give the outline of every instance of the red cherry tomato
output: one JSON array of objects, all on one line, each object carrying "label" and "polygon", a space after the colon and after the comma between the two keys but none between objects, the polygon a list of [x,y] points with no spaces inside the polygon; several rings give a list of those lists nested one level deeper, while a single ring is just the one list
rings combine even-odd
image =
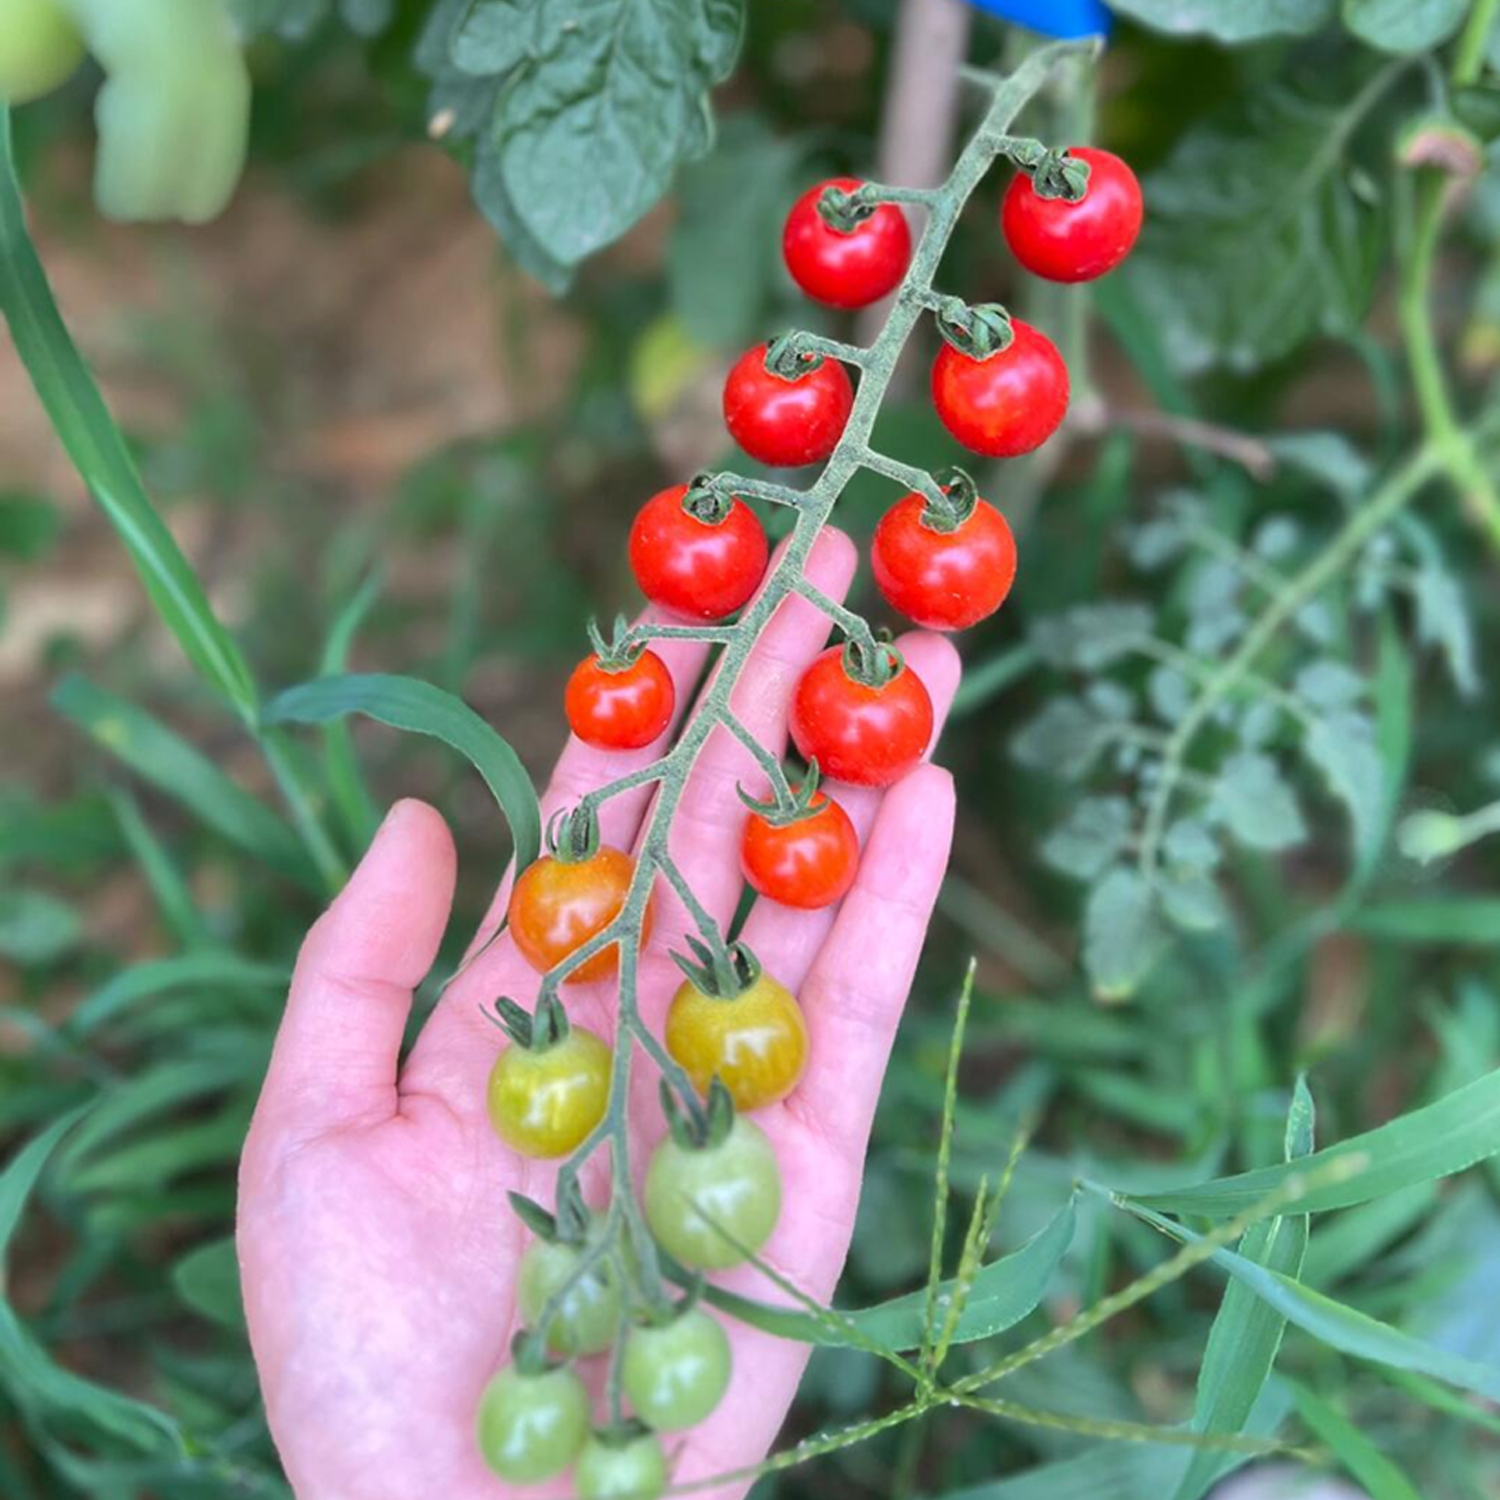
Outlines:
[{"label": "red cherry tomato", "polygon": [[726,381],[723,396],[724,417],[730,433],[746,454],[772,467],[797,467],[827,459],[839,442],[853,404],[853,388],[847,373],[839,362],[829,359],[792,381],[765,368],[767,345],[759,345],[746,352],[732,369]]},{"label": "red cherry tomato", "polygon": [[968,516],[950,531],[923,520],[928,507],[924,496],[913,492],[897,502],[878,523],[871,549],[872,574],[882,595],[890,605],[918,625],[935,630],[949,631],[967,628],[995,612],[1009,593],[1018,566],[1014,537],[1003,515],[979,498]]},{"label": "red cherry tomato", "polygon": [[[532,862],[515,882],[508,908],[509,932],[523,958],[537,971],[544,974],[605,928],[619,914],[626,901],[637,863],[630,855],[606,844],[589,858],[568,861],[548,854]],[[611,944],[569,972],[563,983],[578,984],[612,978],[618,970],[619,944]],[[641,925],[641,944],[647,940],[654,916],[654,896],[648,900]]]},{"label": "red cherry tomato", "polygon": [[787,217],[783,235],[783,253],[789,272],[803,292],[819,302],[844,309],[860,308],[885,296],[901,282],[911,258],[911,234],[904,214],[895,204],[882,204],[847,232],[839,230],[825,220],[816,207],[826,188],[838,188],[852,193],[864,185],[858,179],[835,178],[812,187],[798,199]]},{"label": "red cherry tomato", "polygon": [[820,791],[813,794],[809,813],[791,822],[778,823],[760,812],[751,812],[742,834],[741,861],[746,880],[757,892],[780,904],[801,909],[819,909],[840,900],[852,886],[858,868],[859,846],[855,828],[844,809]]},{"label": "red cherry tomato", "polygon": [[822,653],[805,672],[795,691],[790,714],[790,733],[803,758],[816,759],[825,776],[856,785],[883,787],[896,782],[918,763],[933,737],[934,713],[930,696],[918,675],[903,662],[884,685],[872,686],[851,678],[844,664],[842,647],[832,647]]},{"label": "red cherry tomato", "polygon": [[768,545],[763,527],[751,508],[736,498],[722,521],[712,523],[701,520],[682,506],[689,486],[678,485],[660,492],[643,506],[632,527],[629,544],[630,563],[642,592],[657,606],[675,614],[702,620],[717,620],[741,608],[755,592],[764,574],[768,558]]},{"label": "red cherry tomato", "polygon": [[665,664],[653,650],[645,649],[629,663],[614,668],[604,664],[596,653],[585,658],[574,670],[566,687],[565,712],[573,733],[584,742],[601,749],[639,749],[651,743],[663,733],[670,722],[675,702],[675,688]]},{"label": "red cherry tomato", "polygon": [[1028,174],[1018,173],[1005,192],[1001,210],[1002,231],[1017,260],[1034,274],[1053,281],[1073,283],[1099,278],[1123,261],[1133,246],[1142,225],[1143,203],[1139,182],[1130,167],[1114,153],[1090,147],[1069,148],[1068,155],[1088,164],[1090,172],[1083,198],[1076,202],[1039,196]]},{"label": "red cherry tomato", "polygon": [[1007,347],[983,360],[974,359],[945,342],[934,364],[931,377],[932,395],[938,415],[953,436],[971,450],[993,457],[1011,457],[1030,452],[1047,440],[1059,426],[1068,408],[1069,378],[1061,355],[1046,336],[1019,319],[1012,321],[1013,339]]}]

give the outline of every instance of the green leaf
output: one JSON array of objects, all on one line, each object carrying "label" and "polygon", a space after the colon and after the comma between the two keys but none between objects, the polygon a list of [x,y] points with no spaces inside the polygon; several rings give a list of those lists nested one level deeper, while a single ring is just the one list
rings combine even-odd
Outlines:
[{"label": "green leaf", "polygon": [[1306,827],[1292,791],[1271,756],[1255,751],[1240,751],[1226,759],[1220,767],[1214,783],[1213,806],[1235,839],[1249,847],[1272,852],[1300,844],[1306,837]]},{"label": "green leaf", "polygon": [[548,6],[533,0],[474,0],[452,35],[452,59],[465,73],[501,79],[486,147],[498,169],[507,205],[544,254],[563,267],[574,265],[624,233],[666,193],[678,164],[705,154],[713,138],[708,90],[728,75],[737,54],[743,21],[741,0],[586,0],[570,7]]},{"label": "green leaf", "polygon": [[206,951],[172,956],[123,969],[78,1004],[69,1017],[67,1028],[77,1036],[86,1036],[136,1003],[187,988],[202,988],[210,991],[239,988],[285,990],[290,980],[290,973],[280,966],[254,962],[226,952]]},{"label": "green leaf", "polygon": [[44,891],[23,888],[0,891],[0,956],[23,966],[51,963],[77,944],[81,933],[80,919],[71,905]]},{"label": "green leaf", "polygon": [[1130,654],[1152,634],[1153,612],[1145,605],[1127,602],[1081,605],[1034,621],[1029,632],[1030,641],[1044,662],[1060,669],[1094,674]]},{"label": "green leaf", "polygon": [[265,723],[323,724],[359,712],[391,727],[437,738],[465,756],[485,780],[511,828],[517,874],[533,861],[541,849],[540,807],[529,777],[512,747],[461,700],[427,683],[409,677],[355,674],[315,680],[283,691],[265,708]]},{"label": "green leaf", "polygon": [[[1188,130],[1164,165],[1144,185],[1150,212],[1139,245],[1120,275],[1124,289],[1153,320],[1174,368],[1190,374],[1221,363],[1247,371],[1284,356],[1317,332],[1348,332],[1361,321],[1373,294],[1378,262],[1375,210],[1352,189],[1340,144],[1380,97],[1376,87],[1350,91],[1335,77],[1326,78],[1326,94],[1310,98],[1279,82],[1245,92],[1230,106]],[[1291,0],[1304,15],[1314,7]]]},{"label": "green leaf", "polygon": [[1320,1289],[1332,1285],[1377,1259],[1392,1243],[1429,1218],[1438,1193],[1434,1182],[1418,1182],[1322,1221],[1311,1240],[1301,1280]]},{"label": "green leaf", "polygon": [[1371,719],[1366,713],[1346,710],[1320,716],[1303,738],[1303,749],[1309,760],[1321,771],[1332,793],[1343,803],[1350,816],[1356,853],[1361,861],[1371,856],[1385,832],[1387,799],[1384,770]]},{"label": "green leaf", "polygon": [[191,809],[203,822],[270,868],[317,893],[323,887],[296,835],[270,808],[237,785],[215,763],[141,708],[125,702],[82,677],[69,674],[57,686],[50,697],[53,706],[87,732],[93,740],[149,782]]},{"label": "green leaf", "polygon": [[180,1258],[172,1268],[172,1281],[179,1295],[189,1307],[211,1321],[231,1330],[244,1331],[245,1319],[235,1247],[233,1236],[227,1236],[195,1248]]},{"label": "green leaf", "polygon": [[1357,1153],[1368,1159],[1365,1169],[1346,1181],[1311,1190],[1299,1206],[1307,1213],[1317,1213],[1367,1202],[1418,1184],[1457,1173],[1500,1152],[1500,1069],[1432,1103],[1319,1152],[1293,1166],[1263,1168],[1173,1191],[1126,1196],[1132,1205],[1182,1215],[1230,1217],[1248,1210],[1295,1172],[1318,1170],[1336,1157]]},{"label": "green leaf", "polygon": [[1116,716],[1102,712],[1096,702],[1068,695],[1050,699],[1035,717],[1022,726],[1011,742],[1011,751],[1018,763],[1066,780],[1076,780],[1085,775],[1109,744],[1113,733],[1122,721]]},{"label": "green leaf", "polygon": [[1157,30],[1178,35],[1205,35],[1219,41],[1237,44],[1249,43],[1271,36],[1305,34],[1315,30],[1332,18],[1336,0],[1112,0],[1112,9]]},{"label": "green leaf", "polygon": [[147,497],[130,454],[62,320],[28,234],[14,164],[9,111],[0,106],[0,309],[9,325],[13,341],[53,427],[82,479],[124,542],[161,617],[204,678],[228,699],[247,723],[254,717],[258,697],[252,677],[238,646],[213,613],[199,581]]},{"label": "green leaf", "polygon": [[[1075,1204],[1071,1199],[1044,1228],[1014,1252],[987,1265],[975,1276],[952,1343],[965,1343],[991,1337],[1016,1325],[1036,1308],[1071,1243],[1076,1225]],[[857,1348],[870,1343],[895,1353],[920,1347],[928,1296],[925,1288],[869,1308],[837,1313],[858,1331],[858,1339],[809,1313],[764,1304],[710,1284],[704,1288],[704,1299],[737,1319],[779,1337],[817,1345]],[[942,1312],[954,1283],[946,1280],[939,1289],[938,1311]]]},{"label": "green leaf", "polygon": [[1134,867],[1117,866],[1091,891],[1084,913],[1084,961],[1096,997],[1110,1002],[1130,998],[1152,967],[1162,949],[1165,934],[1159,919],[1156,895],[1144,877]]},{"label": "green leaf", "polygon": [[[324,731],[324,760],[329,794],[355,849],[366,848],[378,825],[378,816],[360,767],[349,724],[339,719],[327,725]],[[345,674],[352,643],[378,597],[381,579],[375,573],[357,590],[336,617],[325,643],[319,669],[324,677]]]},{"label": "green leaf", "polygon": [[1491,947],[1500,944],[1500,898],[1449,896],[1413,898],[1372,904],[1355,913],[1347,923],[1351,929],[1369,936],[1402,943]]},{"label": "green leaf", "polygon": [[1102,874],[1124,851],[1129,841],[1133,820],[1132,805],[1123,797],[1085,797],[1076,804],[1065,821],[1049,834],[1040,847],[1041,857],[1054,868],[1079,880],[1091,880]]},{"label": "green leaf", "polygon": [[1373,46],[1392,53],[1420,52],[1439,46],[1456,32],[1471,4],[1471,0],[1342,0],[1342,19],[1350,31]]},{"label": "green leaf", "polygon": [[[1199,1373],[1192,1430],[1201,1434],[1236,1435],[1244,1431],[1274,1365],[1283,1338],[1286,1320],[1237,1282],[1229,1284],[1210,1332]],[[1269,1219],[1252,1227],[1241,1240],[1241,1254],[1249,1260],[1298,1280],[1308,1245],[1309,1223],[1306,1215],[1288,1215]],[[1304,1078],[1298,1078],[1288,1118],[1284,1153],[1286,1164],[1300,1163],[1313,1151],[1315,1112]],[[1172,1500],[1193,1500],[1205,1493],[1225,1467],[1225,1455],[1201,1449],[1193,1454]]]},{"label": "green leaf", "polygon": [[1330,1448],[1346,1470],[1368,1493],[1370,1500],[1423,1500],[1422,1496],[1400,1469],[1378,1450],[1368,1437],[1337,1408],[1297,1382],[1288,1382],[1298,1414],[1316,1436]]}]

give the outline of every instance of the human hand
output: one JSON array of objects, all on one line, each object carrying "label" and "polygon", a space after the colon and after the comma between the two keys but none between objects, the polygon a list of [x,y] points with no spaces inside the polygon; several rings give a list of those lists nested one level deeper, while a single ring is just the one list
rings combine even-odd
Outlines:
[{"label": "human hand", "polygon": [[[550,1205],[558,1164],[519,1159],[493,1135],[484,1106],[487,1078],[503,1038],[480,1011],[502,993],[530,1004],[539,980],[502,935],[447,989],[402,1068],[398,1055],[414,989],[434,960],[452,902],[456,859],[448,828],[430,806],[406,800],[393,808],[347,887],[306,938],[241,1165],[238,1246],[250,1334],[272,1432],[299,1500],[497,1500],[508,1491],[484,1469],[472,1432],[479,1394],[516,1332],[515,1272],[528,1235],[505,1198],[510,1189]],[[836,792],[860,831],[863,855],[856,885],[836,908],[806,913],[759,902],[746,923],[745,940],[803,1003],[811,1042],[807,1075],[789,1100],[755,1114],[773,1144],[785,1186],[782,1215],[763,1257],[815,1299],[829,1299],[846,1257],[881,1079],[947,860],[954,816],[948,773],[926,764],[884,793],[841,787]],[[716,1414],[668,1447],[675,1483],[754,1465],[772,1446],[807,1358],[807,1347],[728,1321],[735,1374]],[[672,831],[672,854],[711,915],[726,924],[740,895],[738,781],[759,795],[765,780],[745,749],[720,729],[700,756]],[[734,708],[765,746],[782,748],[791,689],[827,638],[827,619],[795,596],[782,604],[735,689]],[[641,1014],[657,1031],[680,977],[668,956],[694,928],[672,891],[658,888],[658,920],[640,970]],[[573,740],[563,753],[543,802],[543,817],[661,752],[599,753]],[[958,681],[958,657],[944,638],[913,633],[899,644],[930,690],[940,723]],[[831,529],[819,537],[807,573],[828,594],[842,599],[857,561],[849,540]],[[653,1070],[637,1067],[631,1104],[637,1169],[664,1129]],[[600,811],[605,842],[631,848],[650,800],[646,789],[609,800]],[[614,985],[569,986],[564,999],[574,1020],[612,1038]],[[684,702],[705,660],[702,644],[669,640],[659,645]],[[715,1278],[727,1287],[773,1302],[779,1295],[751,1265]],[[581,1177],[591,1202],[601,1197],[605,1165],[595,1157]],[[491,932],[509,895],[507,879],[481,932]],[[731,1500],[747,1487],[732,1481],[705,1493]],[[566,1481],[525,1494],[566,1495]]]}]

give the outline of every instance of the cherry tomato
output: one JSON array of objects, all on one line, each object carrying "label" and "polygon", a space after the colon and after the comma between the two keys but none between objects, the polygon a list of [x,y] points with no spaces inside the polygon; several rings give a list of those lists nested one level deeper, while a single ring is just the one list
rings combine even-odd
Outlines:
[{"label": "cherry tomato", "polygon": [[934,363],[931,378],[932,395],[939,417],[953,436],[971,450],[993,457],[1013,457],[1032,451],[1046,441],[1059,426],[1068,408],[1069,384],[1066,366],[1052,342],[1043,333],[1015,318],[1011,344],[984,360],[976,360],[945,342]]},{"label": "cherry tomato", "polygon": [[872,571],[881,594],[891,606],[917,624],[930,629],[948,631],[966,628],[994,613],[1008,595],[1016,574],[1017,556],[1013,535],[1002,514],[979,498],[968,516],[949,531],[924,519],[929,504],[923,496],[913,492],[897,502],[878,523],[871,549]]},{"label": "cherry tomato", "polygon": [[932,739],[935,721],[931,697],[914,670],[902,663],[882,687],[857,681],[846,670],[841,647],[830,647],[806,670],[793,695],[789,729],[799,752],[806,760],[816,759],[823,772],[831,778],[856,785],[885,787],[902,777],[918,763]]},{"label": "cherry tomato", "polygon": [[528,1375],[508,1364],[490,1379],[481,1397],[476,1418],[476,1436],[483,1459],[496,1476],[514,1483],[534,1483],[556,1476],[573,1462],[589,1433],[590,1405],[587,1392],[578,1374],[563,1366]]},{"label": "cherry tomato", "polygon": [[667,1464],[659,1439],[650,1432],[626,1433],[618,1437],[596,1432],[588,1437],[578,1458],[574,1478],[576,1500],[656,1500],[667,1487]]},{"label": "cherry tomato", "polygon": [[1140,186],[1132,169],[1114,153],[1090,147],[1073,147],[1067,154],[1087,164],[1090,170],[1084,196],[1075,203],[1063,197],[1046,198],[1037,193],[1030,175],[1018,172],[1004,195],[1001,211],[1002,232],[1018,261],[1035,275],[1058,282],[1075,283],[1103,276],[1126,258],[1135,242],[1142,224],[1143,204]]},{"label": "cherry tomato", "polygon": [[601,749],[640,749],[657,739],[668,727],[675,704],[675,691],[670,673],[658,654],[647,648],[627,664],[609,666],[595,653],[578,664],[568,681],[565,698],[565,712],[572,732],[586,743]]},{"label": "cherry tomato", "polygon": [[596,1033],[574,1025],[566,1037],[539,1051],[512,1044],[495,1060],[488,1083],[487,1104],[492,1126],[503,1141],[527,1157],[549,1159],[564,1156],[575,1150],[604,1115],[610,1092],[611,1051]]},{"label": "cherry tomato", "polygon": [[691,619],[717,620],[741,608],[752,597],[764,574],[768,559],[768,543],[758,516],[743,501],[736,499],[722,521],[709,524],[683,508],[689,486],[679,485],[659,492],[642,508],[631,529],[629,544],[630,563],[643,594],[660,608]]},{"label": "cherry tomato", "polygon": [[723,394],[724,417],[731,436],[755,460],[774,467],[795,467],[823,461],[831,455],[841,437],[853,403],[853,387],[843,366],[830,358],[793,381],[766,369],[767,346],[762,343],[743,355],[728,375]]},{"label": "cherry tomato", "polygon": [[6,0],[0,34],[0,102],[20,105],[47,94],[63,83],[82,62],[86,52],[83,40],[65,9],[54,0]]},{"label": "cherry tomato", "polygon": [[911,258],[911,237],[906,217],[897,205],[884,203],[846,232],[834,227],[818,212],[818,202],[826,188],[838,188],[851,193],[864,186],[858,179],[835,178],[812,187],[799,198],[788,215],[783,232],[783,251],[788,270],[802,291],[817,301],[839,308],[855,309],[880,299],[900,284]]},{"label": "cherry tomato", "polygon": [[668,1052],[689,1075],[700,1094],[706,1095],[715,1075],[728,1090],[738,1110],[752,1111],[784,1099],[801,1079],[806,1064],[807,1036],[803,1014],[791,992],[770,976],[760,972],[746,989],[731,997],[708,994],[687,980],[675,992],[665,1023],[665,1041]]},{"label": "cherry tomato", "polygon": [[780,1214],[781,1179],[770,1143],[762,1130],[743,1116],[736,1116],[726,1136],[716,1145],[685,1147],[668,1135],[657,1148],[649,1163],[644,1184],[644,1206],[648,1225],[663,1248],[683,1265],[693,1269],[720,1270],[738,1264],[745,1258],[740,1246],[757,1253],[768,1240]]},{"label": "cherry tomato", "polygon": [[783,905],[803,909],[820,909],[840,900],[854,883],[859,857],[858,836],[845,810],[819,790],[813,794],[808,814],[783,823],[763,813],[751,812],[742,834],[741,861],[746,880],[759,893]]},{"label": "cherry tomato", "polygon": [[[625,853],[606,844],[590,858],[571,861],[548,855],[533,862],[516,881],[508,908],[509,929],[519,951],[532,967],[545,974],[611,922],[623,907],[635,869],[635,861]],[[618,971],[618,945],[613,943],[570,972],[563,982],[574,984],[608,979]],[[642,942],[648,937],[654,914],[654,896],[648,902],[642,927]]]},{"label": "cherry tomato", "polygon": [[[566,1355],[595,1355],[611,1347],[621,1324],[622,1300],[618,1279],[608,1260],[598,1263],[569,1287],[548,1327],[547,1344],[554,1352]],[[536,1327],[550,1298],[574,1276],[586,1247],[537,1239],[528,1246],[518,1268],[517,1297],[522,1318],[529,1327]],[[597,1220],[590,1228],[591,1237],[599,1232]]]},{"label": "cherry tomato", "polygon": [[729,1340],[722,1325],[701,1307],[695,1306],[680,1312],[664,1325],[634,1327],[629,1332],[623,1353],[621,1375],[623,1391],[636,1415],[649,1426],[660,1431],[677,1431],[697,1425],[716,1408],[729,1384],[731,1359]]}]

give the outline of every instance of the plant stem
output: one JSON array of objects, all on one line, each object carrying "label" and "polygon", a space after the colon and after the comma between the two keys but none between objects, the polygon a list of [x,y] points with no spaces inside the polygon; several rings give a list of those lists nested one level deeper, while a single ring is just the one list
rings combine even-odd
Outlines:
[{"label": "plant stem", "polygon": [[1456,50],[1451,77],[1455,86],[1466,87],[1478,81],[1483,64],[1485,47],[1500,11],[1500,0],[1476,0],[1467,19]]}]

